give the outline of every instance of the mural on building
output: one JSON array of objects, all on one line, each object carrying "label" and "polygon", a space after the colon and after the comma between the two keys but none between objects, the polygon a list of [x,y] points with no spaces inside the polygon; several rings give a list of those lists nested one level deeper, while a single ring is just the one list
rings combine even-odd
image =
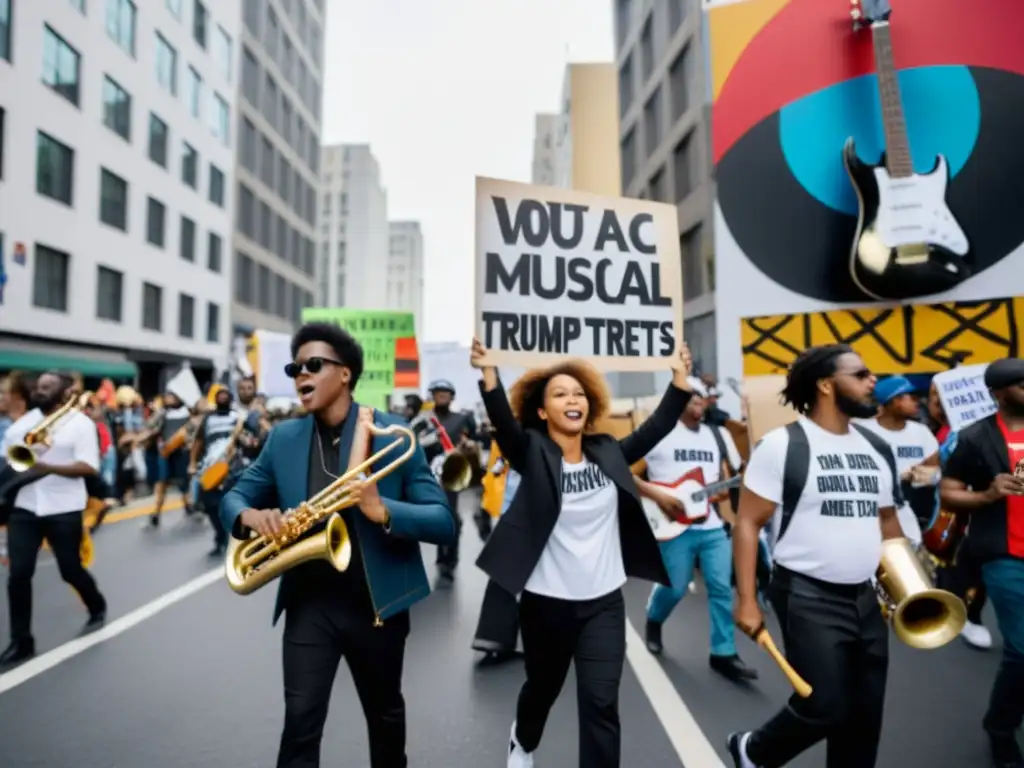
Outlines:
[{"label": "mural on building", "polygon": [[[776,373],[806,344],[835,339],[849,340],[881,371],[928,372],[952,365],[962,347],[988,359],[1014,353],[1022,316],[1015,296],[1024,295],[1024,182],[1024,109],[1024,50],[1015,31],[1024,28],[1024,5],[1016,0],[988,0],[977,13],[956,0],[900,0],[885,31],[854,30],[848,2],[813,0],[749,0],[708,10],[713,99],[713,145],[718,191],[716,214],[716,273],[730,278],[718,280],[716,301],[720,375]],[[910,265],[921,256],[911,247],[887,264],[883,280],[855,247],[861,203],[842,155],[848,139],[854,140],[854,161],[875,166],[886,149],[889,174],[913,180],[901,186],[924,196],[908,242],[933,239],[934,251],[967,268],[944,283]],[[891,198],[901,187],[869,172],[867,182],[878,181],[882,198]],[[948,166],[948,187],[942,196],[943,167],[932,181],[924,181],[942,156]],[[883,220],[894,207],[882,204],[878,228],[890,240],[897,228]],[[914,300],[915,306],[883,309],[877,299]],[[864,6],[886,6],[878,0],[864,0]],[[890,62],[899,75],[885,77]]]}]

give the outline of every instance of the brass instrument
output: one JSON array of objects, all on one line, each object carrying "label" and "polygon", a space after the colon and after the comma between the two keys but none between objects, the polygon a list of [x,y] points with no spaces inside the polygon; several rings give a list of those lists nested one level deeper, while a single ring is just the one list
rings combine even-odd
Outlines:
[{"label": "brass instrument", "polygon": [[919,649],[935,649],[947,644],[958,636],[966,623],[966,608],[962,600],[950,592],[936,588],[920,555],[906,538],[883,540],[881,561],[876,576],[876,593],[884,616],[899,639],[911,647]]},{"label": "brass instrument", "polygon": [[215,457],[209,457],[205,466],[200,473],[200,486],[206,492],[212,491],[222,485],[230,473],[230,466],[237,446],[237,442],[245,425],[245,417],[239,416],[232,434],[224,446]]},{"label": "brass instrument", "polygon": [[443,453],[434,460],[432,468],[438,477],[440,483],[445,490],[454,493],[460,492],[469,487],[473,478],[473,467],[469,457],[454,445],[446,430],[436,416],[431,415],[430,420],[432,427],[436,431]]},{"label": "brass instrument", "polygon": [[[371,484],[390,474],[413,455],[417,446],[414,434],[407,428],[398,424],[381,428],[367,422],[366,427],[373,437],[399,436],[409,441],[406,450],[384,467],[365,478],[361,478],[365,471],[401,444],[402,440],[396,440],[346,472],[310,499],[284,514],[283,532],[277,538],[255,535],[244,541],[232,538],[228,546],[226,558],[226,575],[229,586],[236,594],[247,595],[253,593],[288,570],[302,563],[318,559],[326,560],[338,571],[346,571],[351,559],[351,541],[346,524],[339,512],[357,503],[348,486],[361,479],[365,484]],[[315,535],[302,539],[305,534],[326,520],[326,527]]]},{"label": "brass instrument", "polygon": [[188,437],[189,425],[190,424],[186,423],[172,434],[163,444],[160,449],[160,454],[163,458],[167,458],[185,446]]},{"label": "brass instrument", "polygon": [[38,425],[25,434],[22,443],[11,446],[7,453],[7,460],[10,467],[17,472],[23,472],[32,468],[37,462],[38,454],[51,446],[52,434],[60,421],[73,412],[81,412],[87,407],[93,393],[87,392],[69,397],[67,401],[51,414],[43,419]]}]

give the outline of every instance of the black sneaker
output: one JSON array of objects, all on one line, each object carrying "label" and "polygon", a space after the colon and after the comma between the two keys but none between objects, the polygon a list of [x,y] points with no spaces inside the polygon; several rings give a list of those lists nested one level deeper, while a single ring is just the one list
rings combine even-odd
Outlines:
[{"label": "black sneaker", "polygon": [[19,640],[12,640],[5,650],[0,655],[0,668],[5,668],[25,661],[35,656],[35,647],[33,638],[27,638]]},{"label": "black sneaker", "polygon": [[711,655],[709,661],[710,668],[733,682],[749,681],[758,679],[759,675],[756,670],[748,666],[742,661],[738,655],[726,656],[721,656]]},{"label": "black sneaker", "polygon": [[646,646],[650,653],[657,655],[662,653],[663,649],[662,638],[662,624],[655,621],[647,620],[645,630],[645,638]]},{"label": "black sneaker", "polygon": [[727,748],[733,762],[735,768],[758,768],[747,756],[743,747],[745,738],[749,735],[744,732],[732,732],[727,739]]},{"label": "black sneaker", "polygon": [[989,731],[988,733],[993,764],[997,768],[1024,768],[1024,755],[1013,733],[1000,733]]}]

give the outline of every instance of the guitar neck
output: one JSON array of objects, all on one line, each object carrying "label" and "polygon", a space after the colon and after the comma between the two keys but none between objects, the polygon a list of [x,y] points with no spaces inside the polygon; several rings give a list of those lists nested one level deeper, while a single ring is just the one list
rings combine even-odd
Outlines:
[{"label": "guitar neck", "polygon": [[694,495],[694,500],[699,501],[710,496],[715,495],[720,492],[734,487],[740,484],[742,480],[741,476],[736,476],[727,480],[711,484],[702,489]]},{"label": "guitar neck", "polygon": [[882,116],[886,145],[886,165],[891,177],[900,178],[912,176],[913,168],[899,83],[892,50],[889,21],[879,21],[873,23],[871,27],[879,90],[882,109]]}]

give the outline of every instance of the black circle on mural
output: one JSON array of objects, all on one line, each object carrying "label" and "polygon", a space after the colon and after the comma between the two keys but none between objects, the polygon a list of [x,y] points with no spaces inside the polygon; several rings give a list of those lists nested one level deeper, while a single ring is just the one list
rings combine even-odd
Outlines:
[{"label": "black circle on mural", "polygon": [[[752,264],[772,281],[799,294],[822,301],[848,303],[866,301],[849,277],[849,256],[857,219],[825,206],[804,189],[791,172],[782,150],[778,111],[761,121],[736,142],[717,166],[718,200],[733,238]],[[979,95],[982,121],[978,139],[969,160],[947,189],[947,201],[973,246],[968,261],[975,276],[1002,260],[1024,243],[1024,149],[1019,145],[1024,134],[1024,110],[1015,105],[1024,104],[1024,76],[1000,70],[971,67]]]}]

